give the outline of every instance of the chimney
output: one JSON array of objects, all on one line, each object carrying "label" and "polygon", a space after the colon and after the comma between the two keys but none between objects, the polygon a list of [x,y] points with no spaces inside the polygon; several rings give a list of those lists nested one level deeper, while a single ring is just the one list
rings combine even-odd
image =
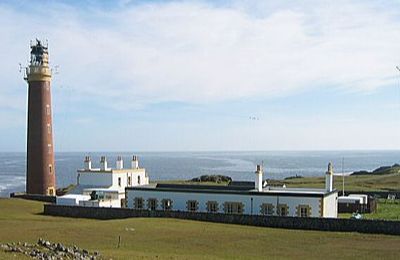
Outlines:
[{"label": "chimney", "polygon": [[85,170],[91,170],[91,160],[90,156],[85,156],[84,164]]},{"label": "chimney", "polygon": [[131,168],[134,169],[138,169],[139,167],[138,157],[134,155],[133,155],[131,164]]},{"label": "chimney", "polygon": [[255,183],[255,189],[260,192],[263,190],[263,170],[261,165],[257,165],[256,171],[255,172],[256,176]]},{"label": "chimney", "polygon": [[108,170],[106,157],[104,156],[102,156],[100,162],[100,169],[101,171],[105,171]]},{"label": "chimney", "polygon": [[329,192],[333,191],[333,167],[331,161],[328,165],[328,169],[325,176],[325,188],[327,192]]},{"label": "chimney", "polygon": [[123,169],[123,160],[121,156],[118,156],[117,158],[116,165],[116,169]]}]

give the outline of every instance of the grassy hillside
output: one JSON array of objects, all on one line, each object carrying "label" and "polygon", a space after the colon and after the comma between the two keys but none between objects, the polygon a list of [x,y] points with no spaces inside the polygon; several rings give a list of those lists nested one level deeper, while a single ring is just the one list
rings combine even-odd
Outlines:
[{"label": "grassy hillside", "polygon": [[[400,237],[396,236],[357,234],[359,233],[344,233],[288,230],[223,224],[207,223],[175,219],[135,218],[120,220],[106,220],[108,221],[52,217],[41,215],[43,203],[14,199],[0,199],[0,243],[11,242],[26,242],[35,243],[39,237],[69,245],[73,244],[91,251],[98,250],[105,257],[114,259],[155,258],[213,259],[222,258],[236,259],[245,258],[275,258],[318,259],[322,258],[341,259],[368,258],[397,259],[400,252]],[[11,254],[0,252],[0,259],[16,259]],[[121,248],[117,248],[118,235],[122,238]]]},{"label": "grassy hillside", "polygon": [[[345,190],[358,191],[383,191],[400,190],[400,173],[392,173],[394,174],[376,175],[355,175],[345,176]],[[272,183],[281,184],[285,184],[289,187],[317,187],[322,188],[325,184],[325,177],[308,177],[306,178],[297,178],[281,181],[272,181]],[[342,190],[342,176],[334,176],[334,185],[337,190]]]},{"label": "grassy hillside", "polygon": [[[355,174],[349,176],[345,176],[345,190],[352,191],[400,191],[400,166],[396,165],[385,167],[381,167],[371,172],[358,172]],[[285,184],[287,187],[322,188],[325,186],[325,176],[317,177],[308,177],[294,176],[284,179],[286,180],[276,180],[268,179],[268,183],[271,185],[276,185],[281,186]],[[186,184],[217,185],[227,185],[230,183],[226,181],[219,182],[203,181],[199,182],[195,182],[188,180],[170,180],[166,181],[154,181],[160,183]],[[342,190],[342,176],[334,176],[334,185],[337,190]]]}]

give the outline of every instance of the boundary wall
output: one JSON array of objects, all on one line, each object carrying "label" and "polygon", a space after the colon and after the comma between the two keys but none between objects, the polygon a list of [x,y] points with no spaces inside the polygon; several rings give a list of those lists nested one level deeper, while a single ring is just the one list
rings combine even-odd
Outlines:
[{"label": "boundary wall", "polygon": [[327,231],[344,232],[354,232],[378,234],[400,235],[400,221],[368,220],[342,219],[328,218],[312,218],[290,217],[270,216],[248,215],[239,215],[229,214],[175,211],[163,211],[159,210],[155,211],[141,210],[137,210],[125,208],[103,208],[72,206],[66,206],[50,204],[44,204],[44,215],[68,217],[99,219],[103,220],[140,217],[173,218],[221,223],[245,225],[278,228]]}]

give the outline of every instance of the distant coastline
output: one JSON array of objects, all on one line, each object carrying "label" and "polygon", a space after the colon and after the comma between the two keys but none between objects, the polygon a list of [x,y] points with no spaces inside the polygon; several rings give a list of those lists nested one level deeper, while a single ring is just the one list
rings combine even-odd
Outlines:
[{"label": "distant coastline", "polygon": [[[241,152],[237,151],[231,152],[149,152],[137,153],[142,164],[152,176],[152,181],[181,180],[188,180],[203,175],[219,174],[229,176],[236,181],[253,181],[254,166],[258,163],[264,162],[265,178],[281,181],[290,176],[302,176],[306,180],[310,177],[318,177],[324,174],[327,162],[333,162],[336,179],[342,174],[342,158],[344,158],[343,172],[348,173],[363,170],[371,172],[383,165],[392,165],[399,162],[400,156],[400,151],[379,151],[323,151],[319,152],[313,151],[303,152],[293,151]],[[26,154],[22,152],[0,152],[0,197],[8,197],[10,192],[25,191],[25,167]],[[109,153],[95,152],[62,152],[56,154],[57,187],[65,187],[76,182],[76,170],[83,165],[82,158],[89,153],[94,161],[97,165],[101,155],[107,154],[111,162],[119,155],[129,158],[132,153],[114,152]]]}]

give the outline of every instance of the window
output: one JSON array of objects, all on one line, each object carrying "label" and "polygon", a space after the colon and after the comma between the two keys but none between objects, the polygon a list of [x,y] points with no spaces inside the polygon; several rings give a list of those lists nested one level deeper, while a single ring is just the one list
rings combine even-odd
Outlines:
[{"label": "window", "polygon": [[163,210],[171,210],[172,208],[172,200],[168,199],[163,199],[161,203],[162,203],[162,206]]},{"label": "window", "polygon": [[131,176],[128,176],[128,186],[131,186]]},{"label": "window", "polygon": [[265,203],[264,202],[261,206],[261,211],[259,212],[263,215],[273,215],[274,213],[274,208],[273,204]]},{"label": "window", "polygon": [[311,207],[308,205],[299,205],[297,208],[297,216],[302,217],[310,217],[311,215]]},{"label": "window", "polygon": [[207,211],[210,213],[214,213],[218,212],[218,202],[214,201],[209,201],[206,203],[207,209]]},{"label": "window", "polygon": [[121,187],[121,177],[119,177],[118,180],[118,186]]},{"label": "window", "polygon": [[244,210],[244,204],[240,202],[225,202],[224,205],[224,212],[227,214],[242,214]]},{"label": "window", "polygon": [[49,173],[52,174],[53,172],[52,168],[52,164],[49,164]]},{"label": "window", "polygon": [[47,124],[47,130],[48,134],[51,134],[51,125],[49,124]]},{"label": "window", "polygon": [[137,209],[143,209],[143,198],[136,197],[134,200],[134,208]]},{"label": "window", "polygon": [[156,210],[157,208],[157,199],[151,198],[152,199],[148,199],[148,209],[151,210]]},{"label": "window", "polygon": [[138,184],[139,186],[141,182],[140,177],[139,175],[138,177]]},{"label": "window", "polygon": [[289,211],[289,207],[285,204],[280,204],[279,203],[278,208],[277,214],[280,216],[287,216]]},{"label": "window", "polygon": [[195,200],[188,200],[187,203],[187,210],[191,212],[194,212],[198,210],[198,202]]},{"label": "window", "polygon": [[48,144],[48,154],[52,154],[52,145],[50,144]]},{"label": "window", "polygon": [[47,104],[46,107],[46,115],[50,115],[50,105]]}]

